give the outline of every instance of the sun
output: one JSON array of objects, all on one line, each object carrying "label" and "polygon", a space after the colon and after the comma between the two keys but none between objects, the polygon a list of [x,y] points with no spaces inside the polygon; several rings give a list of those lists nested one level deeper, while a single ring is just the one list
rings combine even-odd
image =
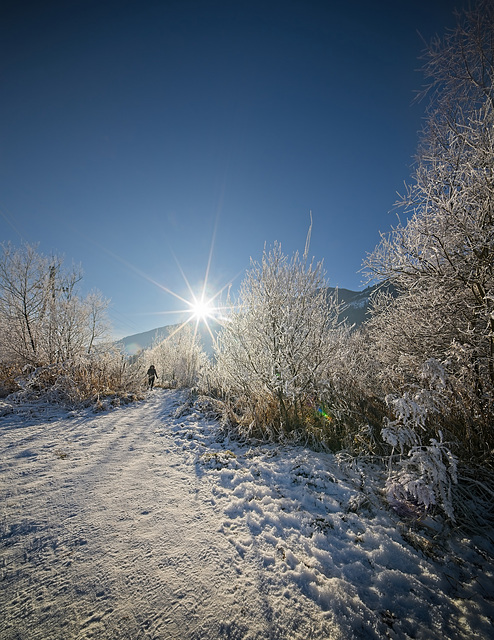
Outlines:
[{"label": "sun", "polygon": [[216,310],[213,305],[211,300],[205,300],[203,296],[199,299],[194,296],[194,300],[190,303],[191,309],[192,318],[199,322],[200,321],[205,322],[209,319],[214,317]]},{"label": "sun", "polygon": [[[216,326],[223,326],[233,308],[230,301],[230,290],[234,281],[242,274],[240,272],[219,289],[212,289],[208,284],[218,220],[217,218],[214,229],[206,268],[201,288],[194,291],[178,259],[170,248],[171,254],[175,261],[190,295],[181,295],[145,274],[132,265],[122,260],[129,267],[138,273],[165,293],[170,294],[185,305],[180,310],[176,309],[157,312],[161,314],[180,314],[182,320],[175,325],[170,325],[173,330],[166,338],[167,341],[190,324],[194,329],[194,337],[205,328],[214,343],[216,339]],[[226,303],[221,299],[226,289]]]}]

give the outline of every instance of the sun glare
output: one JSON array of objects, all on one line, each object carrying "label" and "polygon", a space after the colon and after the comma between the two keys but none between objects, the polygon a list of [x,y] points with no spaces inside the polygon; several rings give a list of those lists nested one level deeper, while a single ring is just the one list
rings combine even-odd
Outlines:
[{"label": "sun glare", "polygon": [[213,294],[208,284],[217,224],[216,220],[203,282],[200,294],[196,294],[190,284],[177,258],[171,250],[170,251],[184,280],[189,293],[188,297],[175,292],[162,283],[158,282],[118,256],[114,256],[128,267],[156,286],[164,292],[173,296],[184,304],[185,308],[158,312],[162,314],[187,315],[183,321],[173,325],[173,329],[166,339],[170,339],[191,323],[194,327],[194,339],[200,329],[200,325],[204,325],[214,343],[215,338],[216,324],[222,325],[227,319],[231,307],[229,303],[225,305],[219,298],[227,288],[229,301],[229,291],[234,280],[238,277],[240,273]]},{"label": "sun glare", "polygon": [[199,321],[205,321],[209,318],[213,318],[215,310],[211,302],[202,298],[200,299],[195,299],[193,303],[191,303],[191,310],[193,318]]}]

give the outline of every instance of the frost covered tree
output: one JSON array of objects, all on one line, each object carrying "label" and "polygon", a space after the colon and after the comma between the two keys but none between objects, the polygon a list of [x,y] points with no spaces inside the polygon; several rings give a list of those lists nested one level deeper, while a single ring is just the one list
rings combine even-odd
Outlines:
[{"label": "frost covered tree", "polygon": [[31,244],[16,249],[10,245],[4,245],[0,263],[0,322],[2,329],[1,357],[7,361],[36,366],[61,362],[91,353],[97,341],[106,338],[108,327],[106,316],[107,301],[98,293],[94,292],[82,299],[76,287],[82,278],[81,269],[75,268],[64,270],[62,258],[42,256]]},{"label": "frost covered tree", "polygon": [[3,249],[3,254],[0,263],[0,320],[2,328],[2,356],[4,360],[19,360],[23,362],[37,363],[40,355],[41,326],[45,320],[48,308],[50,297],[47,293],[49,281],[50,266],[48,260],[37,253],[34,247],[26,245],[22,250],[17,250],[7,244]]},{"label": "frost covered tree", "polygon": [[412,181],[400,204],[407,219],[386,235],[365,262],[370,278],[392,281],[403,294],[396,300],[382,299],[376,307],[371,327],[375,351],[383,363],[383,376],[389,376],[395,387],[417,381],[423,363],[432,356],[445,364],[454,390],[451,396],[463,412],[462,422],[476,425],[475,447],[490,447],[494,442],[492,426],[494,399],[494,2],[483,0],[473,8],[457,15],[457,26],[442,38],[435,39],[426,53],[425,73],[428,83],[424,95],[429,97],[429,105]]},{"label": "frost covered tree", "polygon": [[80,268],[65,269],[61,258],[54,256],[47,257],[40,254],[35,246],[26,244],[19,248],[7,244],[2,246],[3,253],[0,259],[0,394],[16,393],[17,400],[42,399],[71,405],[94,403],[101,405],[100,396],[114,396],[109,402],[115,404],[136,397],[139,387],[135,373],[110,338],[106,311],[108,303],[99,292],[92,292],[84,297],[80,295],[78,286],[83,276]]},{"label": "frost covered tree", "polygon": [[320,381],[330,360],[333,347],[333,334],[337,325],[338,307],[334,296],[328,296],[323,265],[308,259],[309,232],[305,253],[301,258],[297,252],[290,258],[283,254],[280,244],[276,243],[270,250],[265,249],[260,263],[251,259],[251,266],[241,286],[236,310],[229,318],[219,336],[216,353],[218,370],[226,392],[237,404],[237,419],[250,431],[276,438],[304,432],[307,410],[314,407],[321,390]]},{"label": "frost covered tree", "polygon": [[165,386],[176,387],[193,387],[197,382],[200,370],[205,360],[205,355],[201,345],[199,337],[193,327],[189,324],[160,341],[151,349],[146,352],[143,362],[146,371],[150,364],[154,364],[157,370],[159,378]]}]

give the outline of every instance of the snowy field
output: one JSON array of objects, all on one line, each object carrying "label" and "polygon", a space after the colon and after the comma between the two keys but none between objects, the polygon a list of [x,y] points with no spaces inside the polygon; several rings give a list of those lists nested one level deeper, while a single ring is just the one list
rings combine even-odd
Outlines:
[{"label": "snowy field", "polygon": [[0,418],[0,542],[0,640],[237,639],[397,639],[450,640],[494,637],[494,551],[486,540],[455,539],[447,543],[429,522],[427,527],[414,529],[383,505],[372,468],[350,469],[330,454],[317,454],[303,448],[271,445],[247,446],[221,439],[218,425],[186,401],[186,393],[156,389],[141,403],[98,414],[88,410],[66,414],[55,408],[22,407]]}]

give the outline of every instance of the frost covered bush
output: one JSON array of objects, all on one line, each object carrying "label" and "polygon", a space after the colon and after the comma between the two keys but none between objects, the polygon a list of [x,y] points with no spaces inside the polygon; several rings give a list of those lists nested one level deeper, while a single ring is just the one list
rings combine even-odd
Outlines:
[{"label": "frost covered bush", "polygon": [[69,361],[36,367],[25,366],[16,379],[17,391],[8,397],[14,403],[39,401],[58,403],[70,407],[97,405],[101,404],[101,398],[113,398],[113,406],[138,399],[139,391],[128,371],[128,365],[124,357],[116,350],[111,350],[109,347],[100,353],[95,353],[91,356],[82,357]]},{"label": "frost covered bush", "polygon": [[476,6],[458,14],[456,27],[443,37],[434,40],[425,55],[425,70],[428,86],[424,94],[430,97],[427,120],[421,140],[412,182],[398,205],[404,209],[404,221],[382,238],[379,244],[365,262],[370,278],[392,282],[402,294],[395,300],[383,300],[372,321],[370,330],[375,342],[371,347],[382,364],[382,379],[389,379],[397,393],[402,386],[415,383],[423,362],[432,357],[448,364],[452,408],[449,416],[456,421],[455,433],[472,456],[492,450],[494,443],[494,221],[492,202],[494,198],[494,67],[494,3],[480,0]]},{"label": "frost covered bush", "polygon": [[0,363],[0,398],[4,398],[18,390],[19,386],[16,380],[21,373],[22,368],[18,364],[8,363]]},{"label": "frost covered bush", "polygon": [[224,397],[223,381],[217,366],[216,362],[208,358],[205,357],[199,370],[198,385],[200,392],[212,398],[220,399]]},{"label": "frost covered bush", "polygon": [[2,255],[0,259],[0,327],[2,338],[0,344],[0,362],[23,366],[27,364],[35,367],[65,362],[94,352],[97,345],[107,339],[108,327],[106,316],[107,301],[96,291],[82,298],[78,290],[78,285],[82,278],[81,268],[65,269],[61,258],[55,256],[47,257],[37,252],[36,247],[27,244],[18,249],[8,244],[2,246]]},{"label": "frost covered bush", "polygon": [[327,363],[320,384],[320,395],[323,405],[330,407],[331,419],[326,426],[325,433],[329,448],[333,450],[345,449],[350,452],[360,455],[383,455],[382,442],[379,436],[382,420],[387,411],[381,386],[377,379],[376,364],[369,354],[369,339],[365,326],[358,329],[344,325],[340,325],[334,335],[334,348],[330,359]]},{"label": "frost covered bush", "polygon": [[463,529],[471,533],[484,535],[494,541],[494,466],[487,457],[476,461],[475,466],[462,464],[458,465],[458,482],[452,489],[455,510],[456,520]]},{"label": "frost covered bush", "polygon": [[303,258],[297,252],[290,258],[284,255],[278,242],[269,250],[264,250],[261,262],[251,261],[251,267],[242,283],[236,310],[229,318],[219,336],[216,352],[217,366],[231,419],[242,432],[272,439],[298,438],[307,436],[311,416],[315,417],[321,389],[321,379],[334,351],[338,309],[335,297],[328,295],[322,264],[307,260],[309,234]]},{"label": "frost covered bush", "polygon": [[[388,395],[386,401],[395,417],[394,421],[385,417],[382,432],[383,440],[392,447],[389,461],[386,491],[390,504],[411,501],[427,510],[434,505],[438,505],[450,519],[454,521],[454,508],[452,496],[452,486],[457,483],[457,459],[443,440],[443,433],[439,429],[435,438],[428,436],[434,428],[431,424],[430,417],[438,413],[442,402],[441,392],[445,386],[445,375],[442,366],[434,360],[429,360],[423,365],[423,380],[427,387],[399,395]],[[394,452],[399,451],[398,460]],[[429,438],[429,444],[423,444]]]},{"label": "frost covered bush", "polygon": [[386,492],[388,500],[392,505],[398,502],[411,500],[427,510],[433,505],[439,505],[448,517],[454,521],[454,509],[452,493],[452,486],[457,483],[457,460],[449,448],[442,441],[432,438],[429,445],[418,444],[410,448],[406,457],[401,459],[398,463],[399,469],[390,473],[386,485]]},{"label": "frost covered bush", "polygon": [[102,395],[113,394],[123,395],[134,390],[125,360],[108,339],[109,326],[106,316],[107,301],[96,291],[82,297],[77,289],[83,275],[80,268],[65,269],[61,258],[54,256],[47,257],[39,253],[34,246],[25,244],[20,248],[2,244],[0,263],[0,388],[2,395],[11,394],[13,400],[40,400],[63,403],[68,405],[87,404]]},{"label": "frost covered bush", "polygon": [[146,371],[150,365],[154,364],[158,373],[158,379],[163,386],[173,388],[192,387],[197,385],[202,367],[206,365],[206,357],[201,345],[199,336],[192,326],[186,325],[179,330],[163,339],[150,349],[145,352],[140,362],[142,371],[142,381],[146,380]]}]

